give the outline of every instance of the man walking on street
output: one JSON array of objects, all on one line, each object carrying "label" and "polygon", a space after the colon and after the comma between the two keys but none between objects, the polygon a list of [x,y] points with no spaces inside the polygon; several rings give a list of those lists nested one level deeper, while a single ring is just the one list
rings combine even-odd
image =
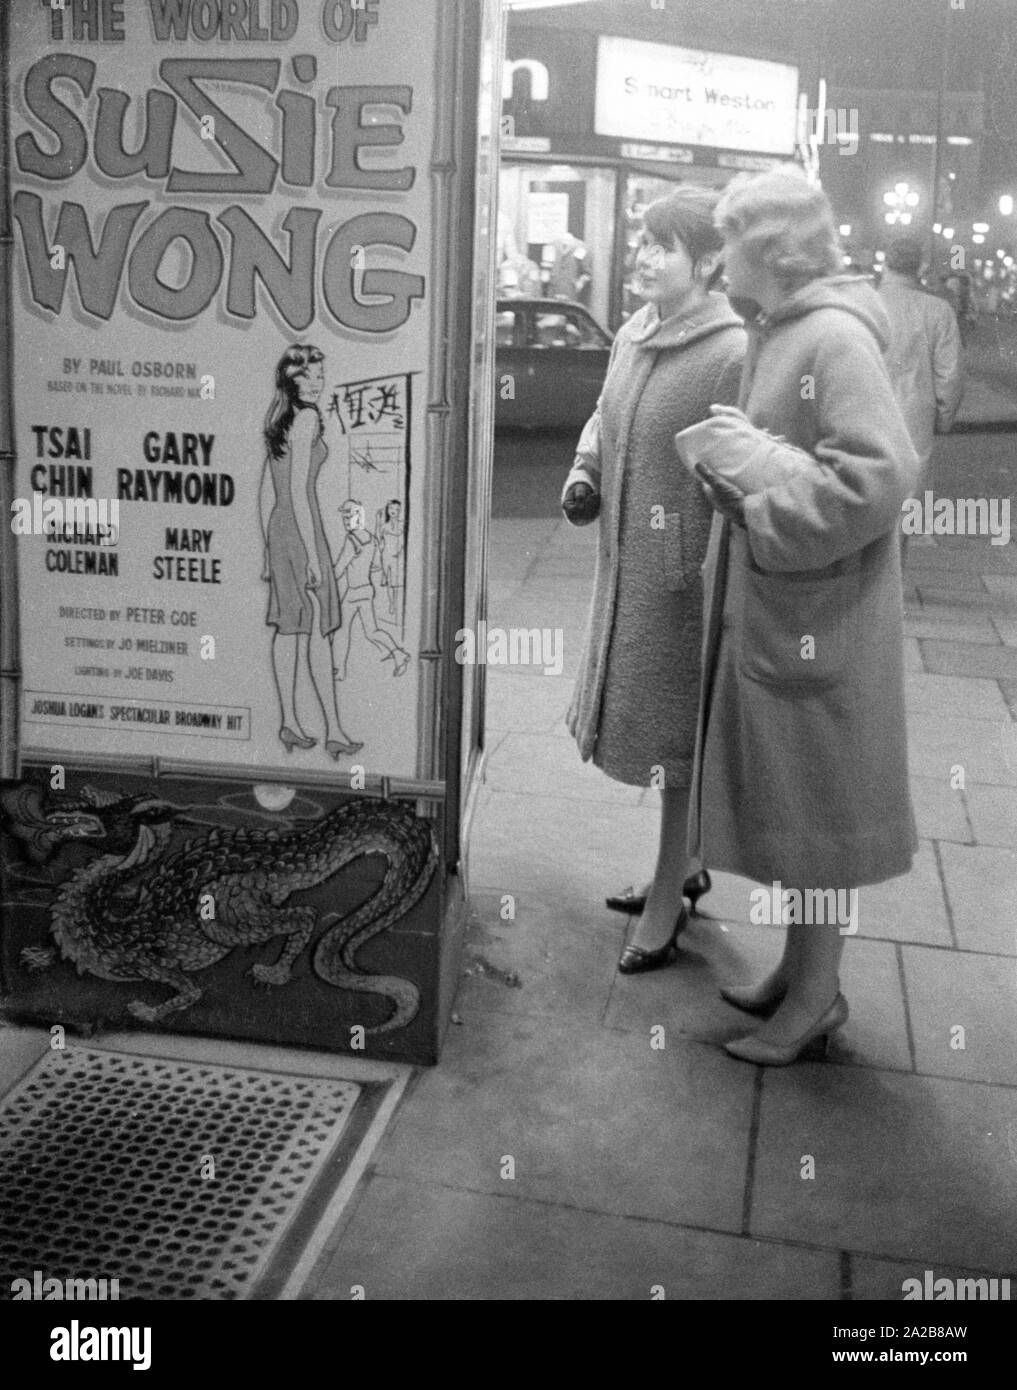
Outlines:
[{"label": "man walking on street", "polygon": [[[960,334],[954,310],[942,299],[923,290],[918,282],[924,254],[921,242],[916,237],[901,237],[888,249],[880,292],[891,323],[891,339],[885,358],[895,393],[923,467],[914,495],[922,498],[927,482],[935,435],[947,433],[951,427],[963,393]],[[908,537],[902,534],[902,565]]]}]

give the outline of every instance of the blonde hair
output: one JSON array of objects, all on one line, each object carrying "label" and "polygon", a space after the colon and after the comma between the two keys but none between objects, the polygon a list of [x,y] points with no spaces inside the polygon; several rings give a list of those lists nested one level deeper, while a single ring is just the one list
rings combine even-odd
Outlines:
[{"label": "blonde hair", "polygon": [[715,211],[716,225],[728,240],[738,240],[748,259],[772,272],[785,293],[792,293],[814,279],[840,272],[843,254],[828,197],[795,166],[787,166],[756,175],[740,175],[733,180],[723,193]]}]

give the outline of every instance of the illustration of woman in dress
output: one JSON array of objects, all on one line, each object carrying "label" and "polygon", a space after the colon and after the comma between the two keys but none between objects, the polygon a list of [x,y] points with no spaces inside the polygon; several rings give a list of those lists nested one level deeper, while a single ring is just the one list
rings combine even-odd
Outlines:
[{"label": "illustration of woman in dress", "polygon": [[275,394],[265,420],[264,435],[267,450],[261,489],[261,518],[265,544],[264,578],[271,586],[266,623],[276,629],[272,642],[272,663],[283,722],[278,735],[286,750],[313,748],[317,741],[303,731],[296,709],[298,669],[305,669],[325,721],[325,751],[335,760],[364,746],[349,739],[341,726],[333,674],[332,639],[342,624],[340,601],[317,494],[317,480],[328,455],[318,401],[324,387],[324,355],[316,346],[295,343],[286,350],[275,368]]},{"label": "illustration of woman in dress", "polygon": [[404,532],[402,518],[402,505],[400,499],[391,499],[377,515],[376,532],[381,560],[382,583],[388,590],[388,612],[392,621],[397,621],[401,608],[400,602],[404,583]]}]

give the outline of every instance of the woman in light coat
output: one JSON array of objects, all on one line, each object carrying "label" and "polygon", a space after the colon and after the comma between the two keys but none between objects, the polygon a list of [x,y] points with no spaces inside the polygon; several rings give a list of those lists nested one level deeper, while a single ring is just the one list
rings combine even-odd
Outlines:
[{"label": "woman in light coat", "polygon": [[756,303],[739,405],[750,422],[807,452],[806,468],[746,496],[706,468],[701,476],[718,511],[707,559],[703,707],[697,742],[690,847],[711,865],[737,874],[802,895],[777,970],[759,985],[721,991],[731,1003],[768,1018],[755,1035],[726,1045],[731,1055],[765,1064],[787,1064],[843,1023],[848,1011],[838,984],[844,929],[858,928],[832,905],[858,904],[852,890],[908,872],[917,843],[909,790],[905,726],[901,581],[897,539],[902,503],[914,487],[919,465],[882,358],[890,327],[878,296],[863,279],[836,274],[842,262],[828,199],[795,170],[778,170],[730,185],[717,208],[729,294]]},{"label": "woman in light coat", "polygon": [[641,917],[618,965],[623,974],[652,969],[676,958],[675,939],[687,920],[682,887],[694,898],[709,885],[704,874],[685,882],[689,866],[685,846],[699,689],[702,630],[702,565],[713,514],[698,483],[679,463],[672,440],[676,432],[704,418],[713,402],[735,402],[745,344],[744,328],[723,297],[707,288],[717,269],[721,239],[712,222],[717,195],[707,190],[681,189],[648,208],[637,263],[646,304],[618,333],[597,412],[584,429],[562,498],[565,515],[576,525],[600,517],[596,572],[587,638],[567,723],[583,756],[619,782],[661,788],[662,811],[657,868]]}]

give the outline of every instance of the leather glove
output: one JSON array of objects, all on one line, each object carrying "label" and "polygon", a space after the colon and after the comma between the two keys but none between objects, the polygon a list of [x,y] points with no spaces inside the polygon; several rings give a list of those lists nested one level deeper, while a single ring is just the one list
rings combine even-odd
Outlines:
[{"label": "leather glove", "polygon": [[562,510],[567,520],[574,526],[581,526],[592,523],[599,516],[600,506],[600,495],[587,483],[579,481],[568,488],[562,503]]},{"label": "leather glove", "polygon": [[707,498],[714,508],[732,522],[745,529],[744,512],[744,502],[746,494],[727,480],[723,478],[701,461],[695,465],[695,471],[702,481]]}]

